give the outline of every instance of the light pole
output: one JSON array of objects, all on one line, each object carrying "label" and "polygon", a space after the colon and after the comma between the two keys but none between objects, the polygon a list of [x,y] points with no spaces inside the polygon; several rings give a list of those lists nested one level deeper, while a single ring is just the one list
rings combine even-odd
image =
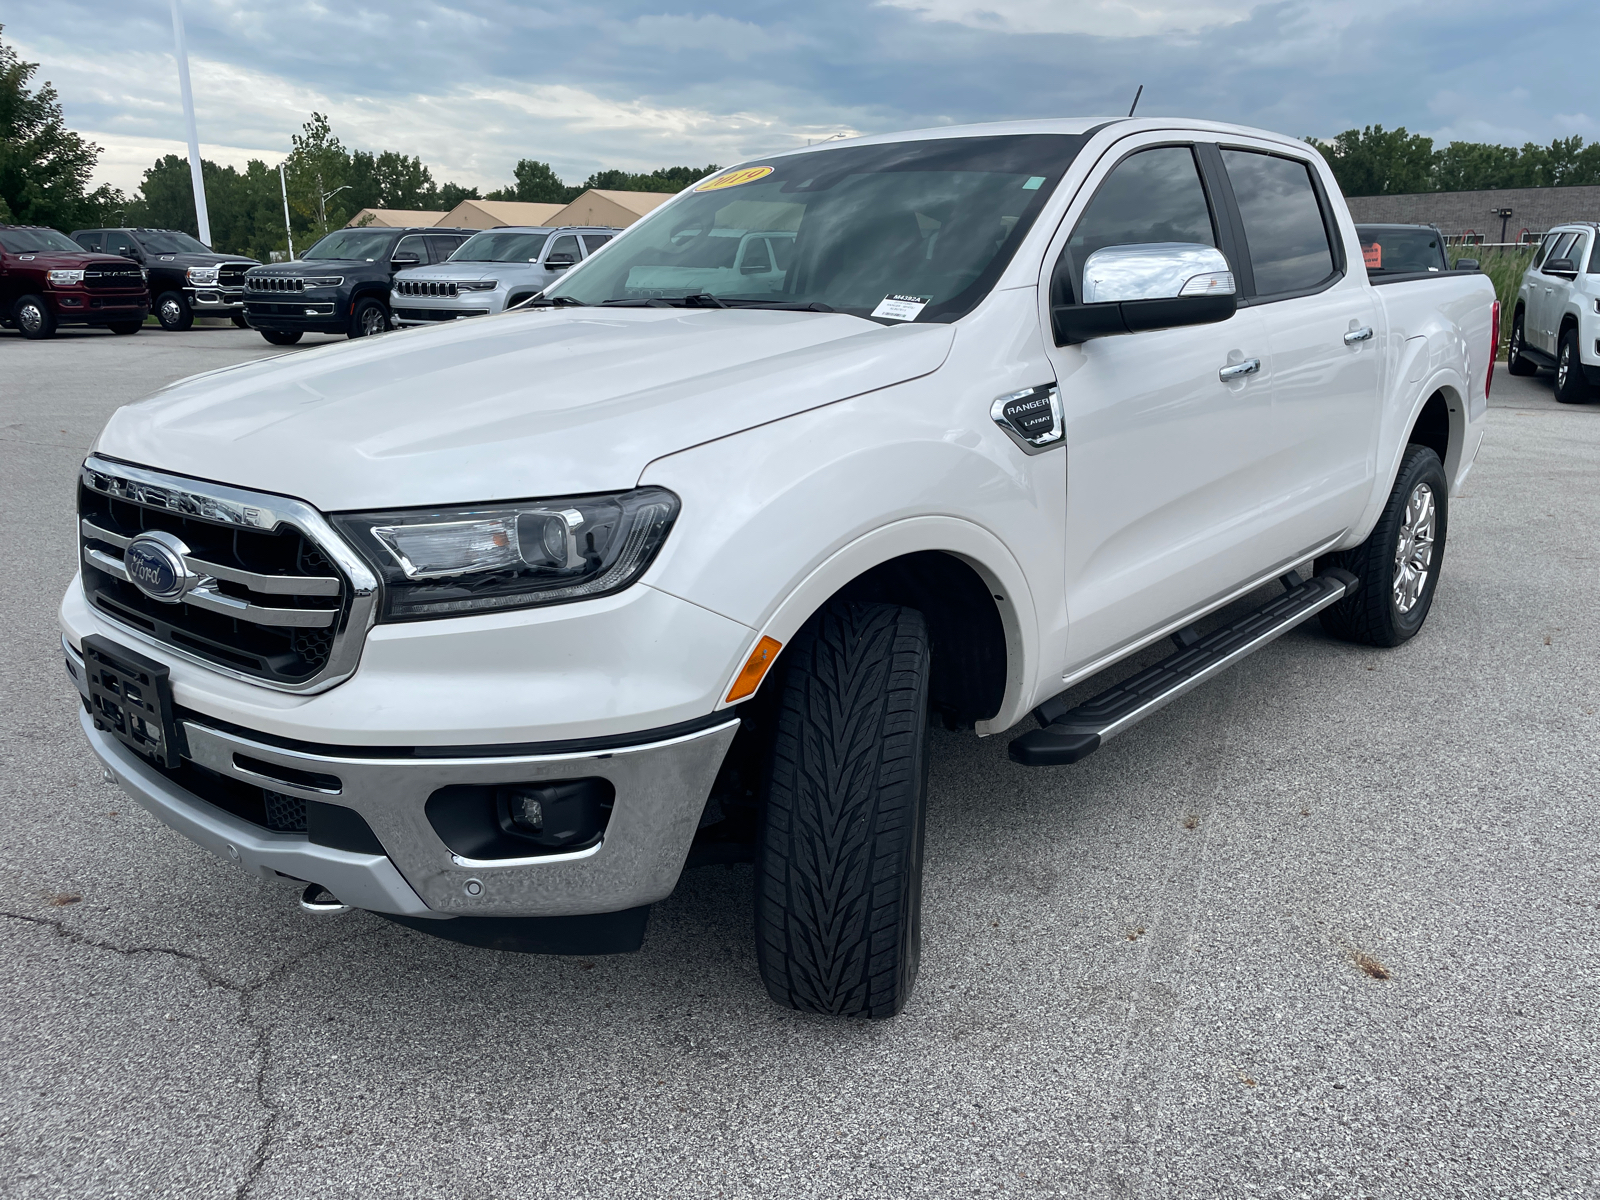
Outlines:
[{"label": "light pole", "polygon": [[1508,207],[1495,210],[1495,215],[1499,216],[1502,220],[1501,253],[1504,253],[1503,247],[1506,238],[1507,224],[1509,220],[1513,215],[1513,209]]},{"label": "light pole", "polygon": [[288,243],[289,261],[295,258],[292,238],[292,228],[290,220],[290,212],[287,199],[286,181],[283,162],[280,162],[279,169],[286,229],[286,234]]},{"label": "light pole", "polygon": [[[326,231],[326,201],[342,191],[353,187],[353,185],[341,185],[341,186],[320,195],[319,204],[319,219],[324,235]],[[319,187],[322,180],[319,174]]]},{"label": "light pole", "polygon": [[209,248],[212,244],[206,201],[186,47],[186,40],[180,0],[172,0],[171,7],[181,98],[187,129],[190,169],[196,211],[199,239]]}]

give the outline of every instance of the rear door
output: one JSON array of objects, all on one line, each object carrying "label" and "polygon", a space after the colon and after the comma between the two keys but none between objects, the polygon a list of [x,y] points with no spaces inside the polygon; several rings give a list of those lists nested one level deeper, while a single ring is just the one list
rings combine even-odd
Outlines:
[{"label": "rear door", "polygon": [[1548,253],[1544,255],[1534,286],[1530,290],[1529,312],[1525,317],[1525,337],[1538,349],[1552,355],[1556,354],[1556,331],[1559,325],[1559,312],[1562,308],[1568,282],[1564,277],[1548,273],[1548,264],[1571,257],[1581,235],[1574,230],[1557,231]]},{"label": "rear door", "polygon": [[1372,491],[1382,392],[1381,312],[1363,266],[1347,264],[1342,236],[1318,171],[1311,160],[1270,144],[1221,144],[1218,155],[1247,258],[1245,288],[1251,307],[1264,321],[1273,361],[1270,454],[1264,459],[1262,481],[1269,520],[1263,537],[1272,558],[1285,559],[1314,551],[1358,520]]},{"label": "rear door", "polygon": [[[1246,307],[1225,323],[1096,338],[1080,345],[1055,346],[1046,316],[1046,346],[1058,380],[1068,458],[1064,555],[1071,666],[1083,666],[1226,594],[1263,567],[1256,537],[1261,518],[1260,466],[1271,421],[1270,362],[1260,316]],[[1049,251],[1047,285],[1064,303],[1081,294],[1086,257],[1105,246],[1184,241],[1228,250],[1190,141],[1152,134],[1125,139],[1091,174]],[[1259,369],[1224,383],[1219,370],[1254,360]]]}]

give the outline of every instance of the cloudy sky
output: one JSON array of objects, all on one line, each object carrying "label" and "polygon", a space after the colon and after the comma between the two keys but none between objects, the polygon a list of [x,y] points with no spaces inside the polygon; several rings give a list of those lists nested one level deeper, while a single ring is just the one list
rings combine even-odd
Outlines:
[{"label": "cloudy sky", "polygon": [[[501,187],[519,157],[544,158],[573,183],[599,167],[723,163],[833,135],[1011,118],[1125,113],[1136,85],[1146,85],[1140,115],[1183,115],[1244,122],[1296,135],[1326,135],[1364,124],[1402,125],[1437,138],[1519,143],[1575,134],[1600,138],[1600,89],[1593,70],[1594,0],[1275,0],[677,0],[184,0],[202,154],[240,166],[252,156],[275,164],[309,111],[326,111],[346,145],[419,154],[439,179]],[[51,0],[31,5],[0,3],[4,36],[59,89],[70,124],[105,147],[101,177],[130,190],[158,154],[183,151],[169,0]]]}]

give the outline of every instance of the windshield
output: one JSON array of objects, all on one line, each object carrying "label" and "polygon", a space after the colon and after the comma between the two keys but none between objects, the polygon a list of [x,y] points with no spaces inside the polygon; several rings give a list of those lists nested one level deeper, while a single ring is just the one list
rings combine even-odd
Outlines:
[{"label": "windshield", "polygon": [[0,231],[0,243],[9,253],[28,253],[54,251],[65,251],[80,254],[85,253],[84,248],[62,234],[51,229],[16,228]]},{"label": "windshield", "polygon": [[1033,135],[938,139],[800,153],[726,171],[633,225],[600,256],[544,292],[551,302],[598,304],[669,302],[699,296],[708,304],[816,307],[887,320],[952,320],[970,310],[991,288],[1085,139],[1074,135]]},{"label": "windshield", "polygon": [[141,247],[149,254],[209,253],[209,248],[193,237],[180,231],[158,230],[138,230],[133,234]]},{"label": "windshield", "polygon": [[314,245],[302,257],[306,260],[325,259],[375,261],[388,258],[395,234],[388,231],[372,231],[361,229],[342,229],[329,234]]},{"label": "windshield", "polygon": [[472,236],[450,256],[449,262],[537,262],[541,250],[549,235],[545,233],[486,231]]},{"label": "windshield", "polygon": [[1364,226],[1357,229],[1367,271],[1371,274],[1446,270],[1447,266],[1440,235],[1432,229],[1422,228],[1384,229]]}]

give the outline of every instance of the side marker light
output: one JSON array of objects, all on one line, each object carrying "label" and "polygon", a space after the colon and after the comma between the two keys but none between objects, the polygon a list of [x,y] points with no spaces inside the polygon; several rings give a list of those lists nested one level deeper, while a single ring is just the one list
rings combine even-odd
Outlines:
[{"label": "side marker light", "polygon": [[727,702],[733,702],[747,698],[756,691],[767,671],[776,659],[781,648],[781,643],[770,637],[762,637],[737,677],[727,697]]}]

